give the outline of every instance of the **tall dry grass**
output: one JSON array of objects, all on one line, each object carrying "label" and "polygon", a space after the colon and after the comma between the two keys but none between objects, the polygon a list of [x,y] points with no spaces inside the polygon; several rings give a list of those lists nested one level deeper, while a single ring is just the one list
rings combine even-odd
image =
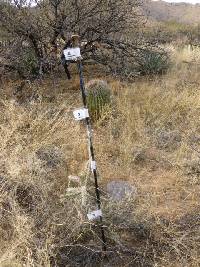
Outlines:
[{"label": "tall dry grass", "polygon": [[[187,64],[180,51],[173,54],[174,64],[172,68],[165,76],[148,78],[131,83],[121,82],[107,77],[112,90],[112,108],[94,127],[94,139],[101,185],[105,226],[108,245],[108,258],[100,261],[101,244],[97,227],[87,221],[86,213],[94,204],[93,186],[87,168],[87,145],[84,125],[73,121],[72,110],[81,104],[78,86],[78,81],[75,77],[71,83],[67,83],[63,77],[53,81],[47,78],[43,83],[26,85],[25,90],[18,94],[12,95],[15,84],[5,84],[1,93],[0,140],[1,144],[0,163],[0,266],[93,266],[123,266],[196,267],[200,265],[199,248],[200,221],[199,214],[199,174],[200,170],[199,155],[200,130],[198,121],[200,106],[200,95],[199,62],[187,53]],[[106,193],[106,184],[111,180],[127,180],[137,188],[137,196],[117,203],[109,199]],[[66,194],[69,184],[68,175],[80,175],[80,183],[75,185],[78,193],[72,195]],[[88,191],[80,195],[80,186],[82,190],[86,184]],[[30,91],[27,97],[26,91]]]}]

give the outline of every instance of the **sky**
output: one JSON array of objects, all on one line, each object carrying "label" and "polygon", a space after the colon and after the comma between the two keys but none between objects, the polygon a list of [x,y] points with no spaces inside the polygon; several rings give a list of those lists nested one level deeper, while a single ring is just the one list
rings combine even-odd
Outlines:
[{"label": "sky", "polygon": [[200,5],[200,0],[165,0],[163,1],[170,2],[177,2],[175,3],[184,2],[194,4],[199,3]]}]

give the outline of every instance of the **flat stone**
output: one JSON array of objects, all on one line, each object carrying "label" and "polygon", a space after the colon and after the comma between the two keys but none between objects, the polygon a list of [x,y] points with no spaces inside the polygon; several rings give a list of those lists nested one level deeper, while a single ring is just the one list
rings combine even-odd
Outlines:
[{"label": "flat stone", "polygon": [[117,181],[112,181],[107,184],[107,191],[109,195],[112,200],[117,201],[122,200],[126,198],[135,196],[137,194],[137,190],[136,187],[135,187],[128,182],[126,181],[121,181],[115,180]]}]

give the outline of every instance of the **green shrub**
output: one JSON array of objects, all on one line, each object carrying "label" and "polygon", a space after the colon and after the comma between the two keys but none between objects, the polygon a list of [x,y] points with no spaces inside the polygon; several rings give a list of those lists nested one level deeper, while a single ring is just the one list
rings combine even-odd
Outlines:
[{"label": "green shrub", "polygon": [[22,54],[21,54],[19,62],[17,63],[18,65],[18,70],[21,75],[21,76],[28,77],[34,76],[38,74],[38,61],[33,50],[29,48],[25,48]]},{"label": "green shrub", "polygon": [[156,51],[151,51],[147,50],[149,51],[143,51],[137,61],[138,66],[137,67],[137,71],[142,75],[147,75],[162,74],[166,72],[169,67],[170,63],[169,62],[169,58],[167,54],[167,53]]},{"label": "green shrub", "polygon": [[87,102],[90,115],[92,121],[96,121],[103,117],[104,116],[106,111],[110,105],[111,103],[111,92],[107,82],[106,82],[102,80],[92,80],[86,85],[87,95]]}]

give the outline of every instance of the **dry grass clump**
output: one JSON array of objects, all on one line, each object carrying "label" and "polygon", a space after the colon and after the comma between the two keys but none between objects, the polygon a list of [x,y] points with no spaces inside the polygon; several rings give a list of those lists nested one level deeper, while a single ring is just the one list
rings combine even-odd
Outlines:
[{"label": "dry grass clump", "polygon": [[[66,189],[68,185],[68,175],[74,171],[79,172],[83,170],[86,146],[82,146],[82,140],[84,136],[80,140],[80,126],[75,124],[71,115],[72,111],[68,104],[66,99],[57,106],[48,103],[34,102],[25,107],[10,101],[3,101],[1,107],[1,151],[0,155],[1,159],[1,179],[0,183],[1,193],[1,254],[0,256],[2,265],[9,260],[15,259],[27,266],[50,266],[51,253],[56,253],[56,247],[64,246],[66,238],[68,246],[78,233],[83,221],[82,214],[78,207],[69,200],[70,204],[63,201]],[[76,234],[72,234],[74,230]]]},{"label": "dry grass clump", "polygon": [[[58,78],[52,85],[48,79],[41,84],[30,84],[39,96],[35,98],[29,97],[24,101],[13,100],[12,89],[2,92],[0,123],[1,140],[0,155],[0,267],[11,266],[71,266],[93,266],[194,267],[199,266],[200,243],[199,192],[199,145],[200,135],[198,122],[199,112],[199,78],[197,74],[197,65],[189,68],[179,62],[179,68],[175,67],[163,77],[139,81],[129,84],[109,79],[113,101],[112,111],[104,124],[95,124],[94,139],[101,185],[105,227],[108,247],[107,258],[101,259],[101,244],[98,227],[87,220],[86,216],[88,209],[94,209],[93,185],[87,167],[87,145],[84,125],[73,121],[72,111],[81,105],[77,78],[66,89],[64,80]],[[108,180],[127,180],[137,188],[137,194],[133,197],[116,202],[108,197],[105,189]],[[70,185],[68,175],[79,175],[80,179],[74,191],[67,190]]]},{"label": "dry grass clump", "polygon": [[[139,81],[132,84],[124,84],[112,81],[113,92],[117,107],[106,127],[99,129],[96,138],[97,153],[102,175],[108,179],[117,179],[128,180],[138,188],[137,204],[132,206],[130,202],[113,213],[122,212],[119,216],[125,232],[129,237],[134,232],[124,223],[127,217],[127,225],[131,222],[131,214],[134,210],[133,217],[133,225],[137,223],[138,213],[140,223],[145,223],[150,234],[144,242],[132,239],[134,249],[138,248],[138,242],[142,242],[139,251],[147,256],[150,252],[151,266],[198,266],[200,249],[199,242],[200,225],[199,215],[199,146],[199,127],[198,123],[199,113],[199,87],[200,81],[197,75],[197,64],[189,70],[183,64],[180,69],[174,72],[174,68],[164,78],[144,81]],[[116,239],[120,242],[125,241],[121,236]],[[139,266],[147,266],[147,262],[142,265],[141,261]]]}]

